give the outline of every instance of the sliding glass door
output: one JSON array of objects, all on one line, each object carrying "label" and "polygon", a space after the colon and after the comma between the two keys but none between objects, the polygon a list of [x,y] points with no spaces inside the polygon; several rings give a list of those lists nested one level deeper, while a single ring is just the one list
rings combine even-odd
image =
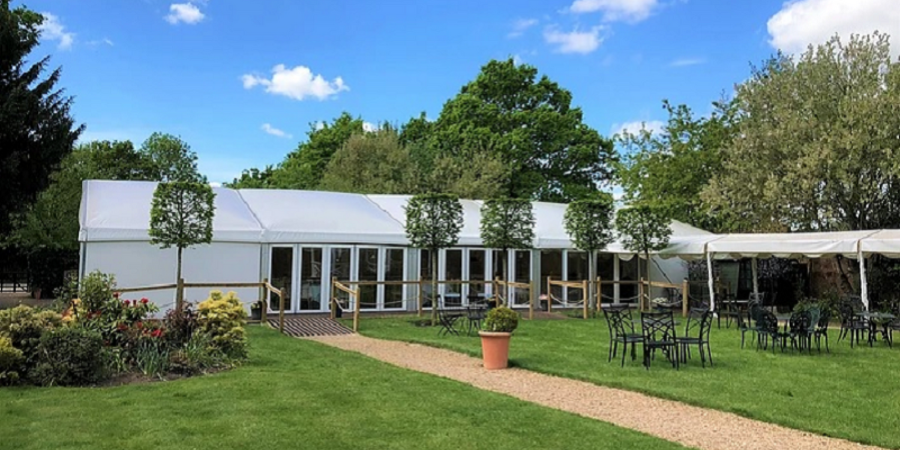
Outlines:
[{"label": "sliding glass door", "polygon": [[323,282],[323,252],[322,248],[303,247],[301,250],[300,267],[301,265],[300,278],[299,307],[300,311],[318,311],[327,310],[328,301],[323,300],[322,284]]},{"label": "sliding glass door", "polygon": [[[271,247],[269,278],[271,284],[282,291],[284,298],[284,307],[286,312],[292,312],[292,300],[291,296],[294,276],[294,252],[292,246]],[[269,294],[269,311],[280,311],[279,297],[273,294]]]}]

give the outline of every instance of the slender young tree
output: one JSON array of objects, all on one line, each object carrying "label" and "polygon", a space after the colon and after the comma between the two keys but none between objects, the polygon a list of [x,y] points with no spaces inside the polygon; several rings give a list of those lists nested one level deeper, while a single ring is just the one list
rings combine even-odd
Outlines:
[{"label": "slender young tree", "polygon": [[186,182],[171,182],[158,184],[153,196],[149,232],[152,244],[157,245],[164,249],[173,247],[177,247],[177,278],[176,311],[182,311],[183,299],[182,270],[182,258],[183,250],[200,244],[207,244],[211,242],[213,233],[214,202],[215,194],[209,184]]},{"label": "slender young tree", "polygon": [[[564,226],[572,241],[578,249],[587,252],[589,264],[589,278],[592,282],[596,276],[596,253],[605,249],[613,240],[612,224],[614,209],[614,203],[612,195],[601,191],[594,198],[572,202],[567,207],[564,219]],[[596,306],[593,301],[595,295],[593,282],[589,283],[588,301],[592,309]]]},{"label": "slender young tree", "polygon": [[429,250],[431,258],[432,280],[432,322],[437,318],[437,279],[438,253],[441,249],[454,246],[458,241],[458,236],[463,224],[462,207],[456,195],[431,193],[417,195],[411,198],[406,207],[406,233],[411,245],[416,248]]},{"label": "slender young tree", "polygon": [[529,249],[533,248],[534,233],[533,229],[535,222],[532,204],[528,199],[498,198],[485,201],[481,211],[480,233],[484,247],[502,250],[501,269],[504,279],[507,273],[507,267],[508,251],[512,249]]},{"label": "slender young tree", "polygon": [[[650,253],[661,250],[667,247],[672,233],[669,216],[666,210],[660,207],[639,203],[619,210],[616,217],[616,227],[626,249],[644,255],[646,263],[646,277],[648,284],[648,296],[650,291],[649,284],[651,280],[650,269],[651,264]],[[641,298],[641,305],[643,308],[643,298]]]}]

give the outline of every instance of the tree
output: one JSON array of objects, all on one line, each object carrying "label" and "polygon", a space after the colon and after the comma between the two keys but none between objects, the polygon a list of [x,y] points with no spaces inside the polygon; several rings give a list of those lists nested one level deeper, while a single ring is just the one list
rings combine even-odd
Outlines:
[{"label": "tree", "polygon": [[581,198],[597,190],[599,185],[610,181],[615,155],[612,142],[601,137],[595,130],[584,124],[581,109],[571,106],[572,94],[545,76],[537,79],[537,69],[528,65],[518,65],[510,58],[506,61],[491,61],[483,67],[475,80],[463,86],[458,95],[446,103],[433,127],[430,143],[438,156],[457,155],[476,150],[488,152],[509,167],[512,175],[506,181],[503,194],[510,197],[555,201],[566,201]]},{"label": "tree", "polygon": [[151,243],[164,249],[173,247],[177,247],[177,274],[176,311],[182,311],[183,299],[182,268],[182,250],[201,244],[207,244],[211,242],[213,235],[214,200],[215,194],[208,184],[200,183],[176,181],[160,183],[155,190],[152,202],[149,234]]},{"label": "tree", "polygon": [[374,132],[355,134],[333,155],[323,174],[319,188],[323,190],[371,194],[410,194],[416,191],[417,177],[416,168],[407,151],[400,145],[397,131],[389,127]]},{"label": "tree", "polygon": [[272,180],[272,175],[274,170],[272,166],[268,165],[262,170],[255,168],[247,169],[243,170],[240,178],[236,178],[230,183],[225,183],[226,187],[237,189],[263,189],[276,188]]},{"label": "tree", "polygon": [[[564,217],[564,226],[575,246],[588,254],[589,268],[589,279],[593,281],[596,277],[596,253],[605,249],[614,239],[612,228],[612,224],[614,208],[614,202],[611,194],[601,192],[591,199],[574,201],[568,205]],[[593,283],[589,283],[589,292],[585,293],[588,297],[592,310],[594,296]]]},{"label": "tree", "polygon": [[454,246],[458,241],[458,236],[463,224],[462,207],[457,197],[451,194],[439,194],[432,193],[413,196],[409,201],[406,207],[406,233],[412,247],[429,250],[432,262],[432,321],[436,320],[437,309],[438,252],[442,249]]},{"label": "tree", "polygon": [[650,253],[665,249],[668,245],[672,231],[670,227],[671,220],[666,210],[656,205],[638,203],[618,210],[616,217],[616,228],[622,239],[623,246],[630,251],[644,255],[646,264],[646,277],[648,284],[647,295],[649,298],[651,287],[651,264]]},{"label": "tree", "polygon": [[852,36],[849,42],[843,42],[836,36],[824,44],[812,47],[797,57],[778,54],[753,71],[752,78],[738,86],[735,99],[740,119],[732,140],[725,146],[723,168],[712,180],[701,196],[717,211],[730,214],[742,220],[747,231],[768,231],[857,230],[900,227],[900,133],[900,62],[891,60],[888,36],[876,33],[868,36]]},{"label": "tree", "polygon": [[167,182],[190,182],[207,183],[206,177],[200,174],[197,167],[197,154],[192,151],[187,143],[178,137],[172,135],[155,132],[143,143],[140,152],[149,159],[153,172],[152,179]]},{"label": "tree", "polygon": [[316,123],[310,125],[310,130],[307,134],[307,141],[300,144],[294,152],[288,154],[286,158],[272,174],[272,180],[274,187],[285,189],[317,189],[321,181],[323,173],[332,157],[347,141],[352,135],[364,133],[363,122],[362,118],[353,118],[349,113],[345,112],[331,123]]},{"label": "tree", "polygon": [[72,98],[64,95],[62,90],[56,87],[61,75],[61,68],[54,69],[46,78],[40,79],[50,62],[48,56],[29,66],[25,59],[39,43],[40,27],[44,20],[41,15],[21,6],[11,10],[9,0],[0,0],[0,91],[0,236],[10,231],[10,215],[30,204],[49,183],[52,170],[68,154],[84,127],[76,125],[70,114]]},{"label": "tree", "polygon": [[492,199],[485,201],[481,210],[481,218],[480,231],[483,247],[502,250],[502,256],[501,270],[504,277],[507,275],[508,251],[512,249],[529,249],[533,248],[534,234],[533,230],[535,222],[532,202],[526,199],[503,198]]},{"label": "tree", "polygon": [[709,231],[720,232],[728,231],[732,225],[726,222],[725,214],[713,215],[709,205],[701,200],[700,195],[713,177],[721,173],[724,150],[733,137],[735,114],[734,102],[722,101],[713,103],[714,110],[709,117],[696,118],[690,108],[685,105],[673,105],[664,100],[663,105],[669,116],[667,123],[661,130],[652,132],[643,129],[635,133],[625,132],[617,137],[623,161],[617,166],[617,179],[624,191],[624,201],[629,202],[654,203],[672,212],[672,218]]},{"label": "tree", "polygon": [[432,171],[425,177],[426,190],[439,191],[451,193],[467,199],[483,199],[501,197],[505,191],[505,187],[510,176],[510,171],[498,157],[485,152],[476,151],[466,156],[461,155],[441,156],[434,161]]}]

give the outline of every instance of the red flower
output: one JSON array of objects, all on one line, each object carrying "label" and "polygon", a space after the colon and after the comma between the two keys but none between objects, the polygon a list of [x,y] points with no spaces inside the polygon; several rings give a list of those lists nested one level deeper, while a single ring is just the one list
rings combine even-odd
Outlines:
[{"label": "red flower", "polygon": [[130,305],[130,301],[129,300],[125,300],[124,303],[125,306],[129,306]]},{"label": "red flower", "polygon": [[141,301],[142,304],[147,304],[149,300],[146,298],[142,298]]},{"label": "red flower", "polygon": [[118,299],[120,295],[117,291],[116,293],[113,294],[114,298]]},{"label": "red flower", "polygon": [[123,331],[127,330],[128,326],[126,324],[122,323],[119,323],[117,327],[118,330]]},{"label": "red flower", "polygon": [[159,338],[162,334],[162,329],[157,329],[151,332],[151,336],[155,338]]},{"label": "red flower", "polygon": [[143,323],[141,321],[137,321],[139,322],[136,322],[136,328],[140,330],[143,329]]}]

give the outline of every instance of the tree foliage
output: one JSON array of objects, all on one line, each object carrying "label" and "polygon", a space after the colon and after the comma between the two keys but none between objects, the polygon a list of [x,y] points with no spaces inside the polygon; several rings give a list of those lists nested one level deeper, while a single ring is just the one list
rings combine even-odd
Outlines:
[{"label": "tree foliage", "polygon": [[333,155],[324,172],[319,188],[323,190],[345,192],[387,194],[408,194],[416,191],[418,178],[416,167],[405,148],[400,145],[398,132],[390,126],[374,132],[355,134]]},{"label": "tree foliage", "polygon": [[323,174],[332,157],[347,141],[352,135],[364,132],[362,119],[353,117],[345,112],[331,123],[311,124],[310,130],[307,134],[307,141],[299,145],[295,151],[289,154],[285,160],[272,175],[273,181],[279,188],[292,189],[316,189],[319,185]]},{"label": "tree foliage", "polygon": [[[587,253],[589,266],[588,274],[589,280],[594,280],[596,276],[596,253],[606,248],[614,239],[612,227],[614,208],[614,203],[612,195],[604,192],[599,192],[592,199],[579,200],[571,203],[567,206],[564,218],[564,226],[572,241],[577,248]],[[594,290],[595,286],[591,282],[588,294],[592,309],[595,301]]]},{"label": "tree foliage", "polygon": [[503,184],[504,195],[516,198],[562,201],[580,198],[597,190],[598,185],[610,181],[611,163],[615,158],[613,144],[583,122],[581,109],[571,106],[572,94],[546,77],[537,78],[537,69],[528,65],[517,65],[510,59],[505,61],[491,61],[483,67],[475,80],[463,86],[458,95],[446,103],[433,127],[430,143],[435,149],[435,155],[463,155],[478,150],[499,158],[510,170],[510,175]]},{"label": "tree foliage", "polygon": [[215,194],[209,184],[177,181],[159,183],[154,193],[152,202],[149,233],[151,244],[159,246],[164,249],[173,247],[177,248],[177,276],[178,284],[176,310],[181,311],[183,297],[183,291],[180,286],[182,275],[182,250],[201,244],[207,244],[211,242],[213,235],[214,202]]},{"label": "tree foliage", "polygon": [[246,169],[242,171],[241,177],[235,179],[229,183],[225,183],[226,187],[237,189],[273,189],[278,187],[273,183],[272,175],[275,169],[270,164],[261,170],[256,168]]},{"label": "tree foliage", "polygon": [[669,116],[667,123],[661,130],[652,132],[644,129],[635,133],[625,132],[616,137],[623,155],[621,163],[617,167],[617,178],[624,191],[625,202],[652,203],[669,211],[673,218],[700,228],[716,232],[729,230],[732,224],[726,222],[725,214],[714,215],[707,204],[701,200],[700,194],[712,178],[721,173],[724,148],[732,141],[736,112],[733,102],[723,101],[713,103],[714,110],[709,117],[696,117],[687,105],[673,105],[664,100],[663,105]]},{"label": "tree foliage", "polygon": [[496,198],[485,201],[481,210],[480,234],[484,247],[504,250],[517,249],[529,249],[533,247],[535,218],[531,201],[524,199],[502,198]]},{"label": "tree foliage", "polygon": [[736,105],[740,113],[739,125],[725,151],[724,167],[703,192],[703,196],[717,211],[735,216],[748,231],[848,230],[900,227],[900,132],[900,63],[891,60],[888,36],[878,33],[867,36],[854,36],[846,43],[835,37],[795,58],[779,54],[754,71],[752,77],[737,88]]},{"label": "tree foliage", "polygon": [[143,143],[140,152],[148,159],[152,172],[151,179],[167,182],[188,182],[207,183],[206,177],[199,173],[197,165],[198,158],[187,143],[178,137],[168,134],[155,132]]},{"label": "tree foliage", "polygon": [[671,220],[666,209],[654,204],[644,204],[639,203],[617,210],[615,224],[623,245],[627,249],[644,256],[646,263],[646,282],[652,281],[650,252],[654,252],[665,249],[668,245],[672,231],[670,227]]},{"label": "tree foliage", "polygon": [[49,62],[48,56],[28,66],[26,58],[39,43],[40,26],[43,22],[42,16],[21,6],[11,10],[9,0],[0,0],[0,91],[0,234],[6,234],[10,228],[9,216],[32,202],[49,183],[52,170],[71,149],[84,127],[76,125],[70,114],[72,100],[56,87],[62,70],[58,68],[42,79]]}]

